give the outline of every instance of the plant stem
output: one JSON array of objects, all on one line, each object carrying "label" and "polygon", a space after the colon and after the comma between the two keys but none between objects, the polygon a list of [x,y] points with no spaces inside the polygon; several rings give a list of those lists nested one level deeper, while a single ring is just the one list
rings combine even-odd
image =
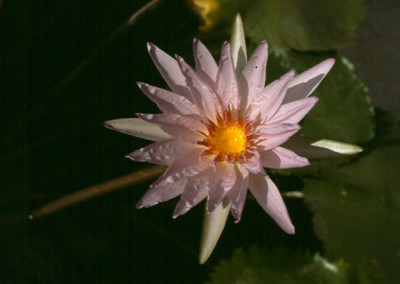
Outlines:
[{"label": "plant stem", "polygon": [[153,166],[109,181],[83,189],[79,191],[63,197],[47,204],[39,208],[35,209],[29,217],[31,219],[35,219],[40,218],[58,211],[81,202],[83,202],[102,195],[146,181],[157,177],[163,173],[166,167],[164,166]]}]

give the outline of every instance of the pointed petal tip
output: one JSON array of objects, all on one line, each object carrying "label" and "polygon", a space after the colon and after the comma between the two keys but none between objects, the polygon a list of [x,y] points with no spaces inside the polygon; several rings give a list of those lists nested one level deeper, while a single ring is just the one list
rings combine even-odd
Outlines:
[{"label": "pointed petal tip", "polygon": [[147,42],[146,44],[148,52],[150,53],[151,50],[154,49],[155,45],[150,42]]},{"label": "pointed petal tip", "polygon": [[206,209],[206,214],[210,214],[218,207],[221,202],[217,203],[212,203],[208,201],[210,200],[207,200]]},{"label": "pointed petal tip", "polygon": [[153,116],[153,114],[139,113],[135,113],[136,116],[141,119],[146,120],[151,119]]},{"label": "pointed petal tip", "polygon": [[180,56],[176,54],[175,53],[175,58],[178,63],[179,66],[182,70],[182,65],[183,67],[185,63],[186,64],[185,60]]},{"label": "pointed petal tip", "polygon": [[142,209],[144,206],[142,200],[139,200],[136,205],[136,207],[135,205],[136,209]]},{"label": "pointed petal tip", "polygon": [[293,224],[290,224],[287,228],[283,228],[285,232],[291,235],[294,235],[295,233],[295,226],[294,228]]},{"label": "pointed petal tip", "polygon": [[322,69],[320,69],[325,75],[330,71],[333,66],[335,62],[335,59],[333,58],[329,58],[325,60],[318,64],[318,66],[322,67]]},{"label": "pointed petal tip", "polygon": [[178,203],[173,213],[172,218],[175,219],[184,214],[188,211],[187,210],[183,210],[183,208],[180,208],[179,204],[180,205],[179,203]]},{"label": "pointed petal tip", "polygon": [[259,46],[263,48],[268,49],[268,44],[267,40],[264,40],[260,42]]},{"label": "pointed petal tip", "polygon": [[242,22],[242,18],[240,14],[241,13],[236,13],[235,17],[235,21],[238,22]]},{"label": "pointed petal tip", "polygon": [[336,60],[333,58],[328,58],[330,59],[327,59],[324,61],[328,64],[327,65],[333,66]]},{"label": "pointed petal tip", "polygon": [[110,122],[112,121],[104,121],[103,124],[103,126],[109,129],[112,129],[112,126]]},{"label": "pointed petal tip", "polygon": [[295,70],[293,69],[291,69],[291,70],[283,75],[282,76],[279,80],[283,80],[284,81],[286,79],[290,80],[294,78],[295,74]]},{"label": "pointed petal tip", "polygon": [[136,83],[140,89],[141,89],[146,86],[148,86],[148,84],[143,82],[139,82],[141,81],[137,82]]},{"label": "pointed petal tip", "polygon": [[131,160],[133,160],[132,156],[129,154],[128,154],[123,157]]}]

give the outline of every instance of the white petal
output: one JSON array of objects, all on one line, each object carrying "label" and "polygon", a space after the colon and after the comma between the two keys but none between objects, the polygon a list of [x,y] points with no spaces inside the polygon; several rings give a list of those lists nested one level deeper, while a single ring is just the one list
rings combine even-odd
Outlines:
[{"label": "white petal", "polygon": [[292,137],[282,146],[294,151],[300,155],[306,157],[310,159],[327,158],[332,157],[338,157],[342,155],[351,155],[359,153],[363,151],[363,149],[356,145],[341,142],[324,139],[318,140],[301,137]]},{"label": "white petal", "polygon": [[231,190],[228,194],[228,196],[231,201],[231,213],[235,219],[235,223],[238,223],[240,221],[244,205],[246,199],[248,184],[248,175],[249,175],[248,171],[239,165],[235,167],[236,175],[236,182]]},{"label": "white petal", "polygon": [[161,202],[164,202],[176,197],[183,193],[184,188],[186,184],[186,179],[180,179],[173,183],[166,184],[163,186],[150,186],[150,188],[136,205],[136,208],[140,209],[140,208],[153,206]]},{"label": "white petal", "polygon": [[288,213],[285,205],[279,191],[276,186],[268,176],[266,177],[250,174],[249,179],[249,189],[260,205],[275,221],[286,233],[290,234],[294,234],[295,230]]},{"label": "white petal", "polygon": [[145,94],[150,99],[157,104],[158,108],[164,113],[174,113],[181,114],[185,115],[198,114],[196,106],[190,101],[183,96],[177,94],[160,88],[149,85],[145,83],[138,83],[138,85]]},{"label": "white petal", "polygon": [[209,214],[205,212],[203,220],[203,228],[202,232],[200,248],[199,257],[199,263],[204,264],[207,260],[211,254],[218,241],[221,234],[226,223],[227,218],[229,214],[229,210],[230,208],[229,203],[224,200],[214,211]]},{"label": "white petal", "polygon": [[264,176],[266,175],[265,171],[262,165],[260,160],[260,156],[258,152],[254,152],[253,156],[249,158],[246,158],[246,160],[240,164],[250,172],[254,174],[256,174]]},{"label": "white petal", "polygon": [[268,45],[266,41],[262,41],[258,46],[253,53],[246,65],[239,80],[240,93],[242,100],[241,104],[242,108],[246,108],[252,101],[254,96],[264,88],[266,77],[266,66],[268,55]]},{"label": "white petal", "polygon": [[192,148],[192,145],[181,140],[173,139],[169,139],[156,142],[147,146],[137,150],[132,153],[128,154],[126,157],[135,161],[147,162],[155,164],[166,165],[172,164],[175,160],[189,149]]},{"label": "white petal", "polygon": [[280,124],[282,125],[270,126],[258,126],[260,136],[264,139],[259,141],[259,145],[263,147],[263,151],[269,150],[279,146],[286,141],[300,129],[300,126],[296,124]]},{"label": "white petal", "polygon": [[259,94],[255,96],[252,102],[251,107],[251,114],[250,119],[253,119],[260,115],[262,121],[264,121],[268,118],[274,116],[278,109],[279,109],[284,98],[287,90],[287,88],[294,75],[294,71],[290,71],[277,80],[276,80],[263,89]]},{"label": "white petal", "polygon": [[243,24],[241,17],[238,13],[235,18],[230,41],[231,46],[231,50],[233,61],[234,66],[236,71],[236,74],[238,78],[242,72],[247,62],[247,54],[245,37],[244,33]]},{"label": "white petal", "polygon": [[262,152],[260,153],[261,157],[261,162],[263,166],[267,168],[280,169],[290,168],[303,167],[309,165],[309,161],[305,158],[299,156],[295,153],[287,149],[280,147],[278,147],[271,150]]},{"label": "white petal", "polygon": [[186,85],[190,88],[192,99],[196,105],[199,113],[204,115],[211,120],[215,120],[217,111],[218,113],[220,103],[218,98],[216,94],[206,85],[200,80],[195,72],[181,57],[177,57],[178,62],[182,72],[186,79]]},{"label": "white petal", "polygon": [[196,72],[209,86],[213,88],[215,84],[218,70],[218,67],[213,57],[209,51],[202,42],[195,38],[193,44],[194,56],[196,64]]},{"label": "white petal", "polygon": [[239,102],[238,84],[234,67],[232,59],[232,55],[230,49],[230,44],[227,42],[225,42],[222,47],[220,60],[215,91],[221,99],[225,108],[231,104],[235,107],[237,107]]},{"label": "white petal", "polygon": [[187,183],[181,198],[176,207],[173,214],[173,219],[184,214],[204,199],[206,198],[208,191],[208,170],[196,176],[190,178]]},{"label": "white petal", "polygon": [[149,122],[157,124],[161,129],[173,137],[185,140],[185,141],[193,143],[203,139],[204,137],[198,131],[206,132],[207,128],[199,121],[193,118],[176,114],[137,114],[137,116]]},{"label": "white petal", "polygon": [[191,100],[190,92],[186,85],[184,76],[181,72],[176,60],[160,49],[152,43],[147,44],[148,51],[154,63],[162,76],[170,88],[173,92],[184,96],[188,99]]},{"label": "white petal", "polygon": [[157,125],[153,123],[148,122],[138,118],[126,118],[122,119],[110,120],[104,122],[105,127],[122,133],[141,138],[148,140],[155,141],[167,139],[171,138],[171,136],[165,132]]},{"label": "white petal", "polygon": [[287,123],[296,124],[300,122],[307,113],[311,110],[318,100],[318,97],[310,97],[295,101],[282,105],[278,111],[273,117],[268,120],[268,123],[272,124],[281,123]]},{"label": "white petal", "polygon": [[328,59],[296,76],[290,84],[287,94],[283,103],[285,104],[294,101],[308,97],[312,93],[332,67],[335,61],[334,59]]},{"label": "white petal", "polygon": [[225,162],[220,162],[215,165],[214,169],[211,169],[209,175],[209,185],[208,198],[206,210],[208,214],[212,212],[220,203],[225,197],[232,188],[235,183],[236,179],[236,173],[232,164]]}]

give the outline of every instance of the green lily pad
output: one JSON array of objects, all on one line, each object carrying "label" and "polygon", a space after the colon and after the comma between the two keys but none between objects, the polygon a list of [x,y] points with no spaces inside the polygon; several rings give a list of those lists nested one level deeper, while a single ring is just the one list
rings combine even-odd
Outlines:
[{"label": "green lily pad", "polygon": [[210,275],[211,280],[208,284],[233,283],[247,283],[252,284],[277,283],[333,283],[347,283],[346,264],[340,260],[338,263],[331,263],[317,254],[312,256],[299,250],[293,251],[287,248],[278,248],[272,251],[253,245],[248,251],[238,248],[233,254],[231,259],[222,260],[215,268],[214,272]]},{"label": "green lily pad", "polygon": [[270,0],[268,1],[258,0],[250,6],[244,18],[245,26],[247,35],[253,40],[257,42],[267,39],[271,45],[285,50],[314,51],[334,50],[344,46],[350,42],[353,36],[358,23],[364,16],[366,9],[361,0],[355,0],[351,1],[343,0],[328,0],[324,1],[310,0],[301,1],[291,0]]},{"label": "green lily pad", "polygon": [[400,212],[381,195],[367,192],[347,185],[335,184],[322,180],[305,179],[305,200],[314,214],[313,222],[316,234],[323,242],[326,256],[332,259],[343,259],[349,263],[351,272],[357,283],[400,283],[400,264],[400,225]]},{"label": "green lily pad", "polygon": [[348,184],[367,191],[380,194],[390,203],[400,208],[400,165],[399,161],[400,155],[400,145],[391,145],[389,146],[381,147],[372,151],[367,155],[359,159],[357,163],[352,164],[334,169],[328,173],[325,174],[331,178],[346,184]]}]

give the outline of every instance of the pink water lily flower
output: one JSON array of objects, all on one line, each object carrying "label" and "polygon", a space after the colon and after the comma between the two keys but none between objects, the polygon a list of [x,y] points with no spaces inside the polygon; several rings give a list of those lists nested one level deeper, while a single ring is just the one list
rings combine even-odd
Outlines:
[{"label": "pink water lily flower", "polygon": [[334,59],[329,59],[296,76],[293,70],[265,87],[268,47],[266,41],[261,42],[248,61],[240,75],[236,74],[229,43],[225,42],[222,47],[220,62],[218,66],[208,49],[196,38],[193,45],[196,68],[192,68],[179,56],[174,59],[153,44],[148,43],[148,50],[154,63],[171,90],[166,90],[143,83],[139,83],[139,87],[149,99],[156,103],[162,113],[158,114],[148,114],[138,113],[136,118],[114,120],[106,122],[107,127],[155,142],[126,156],[130,159],[168,166],[164,174],[153,183],[137,205],[138,208],[149,207],[176,197],[181,196],[173,214],[174,219],[185,213],[204,199],[207,199],[206,210],[209,214],[223,201],[228,201],[231,206],[231,212],[237,223],[241,218],[248,188],[260,205],[286,233],[294,234],[295,230],[281,196],[275,185],[263,168],[281,169],[308,166],[309,161],[281,145],[300,129],[299,122],[311,109],[317,101],[317,97],[309,97],[334,64]]}]

